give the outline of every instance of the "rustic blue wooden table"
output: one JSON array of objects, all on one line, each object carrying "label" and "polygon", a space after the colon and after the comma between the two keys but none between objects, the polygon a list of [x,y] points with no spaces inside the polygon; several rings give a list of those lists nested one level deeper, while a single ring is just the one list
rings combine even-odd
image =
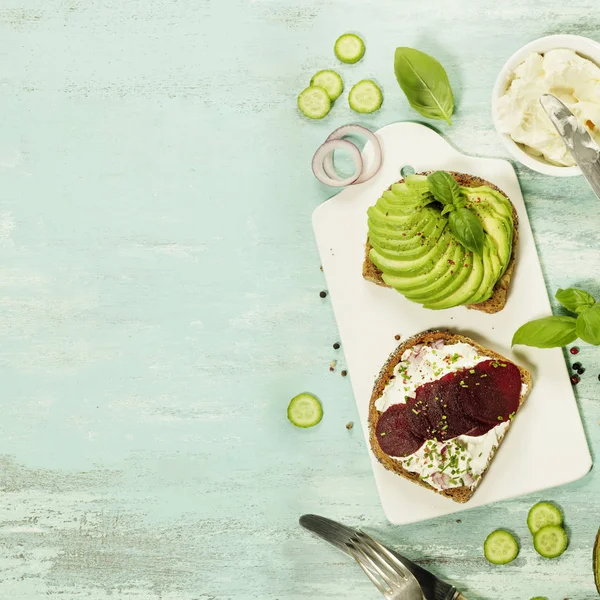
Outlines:
[{"label": "rustic blue wooden table", "polygon": [[[361,430],[345,426],[358,418],[348,379],[341,378],[344,351],[331,348],[338,336],[330,304],[318,296],[324,285],[311,229],[310,212],[332,192],[314,181],[308,164],[315,149],[335,126],[357,121],[373,128],[414,118],[393,77],[393,52],[397,45],[415,46],[436,56],[447,67],[459,104],[453,126],[433,123],[461,151],[484,156],[507,156],[490,123],[490,95],[494,79],[507,57],[529,40],[550,33],[578,33],[600,40],[596,0],[554,1],[432,0],[418,4],[395,0],[2,0],[0,16],[0,599],[179,600],[377,598],[377,593],[357,567],[298,528],[298,515],[313,511],[361,525],[452,582],[471,599],[543,597],[574,600],[595,597],[590,551],[599,522],[600,475],[594,471],[575,485],[402,529],[387,524],[380,507]],[[520,168],[519,174],[549,289],[578,284],[600,293],[600,204],[582,179],[554,180]],[[342,96],[327,119],[310,123],[296,112],[295,98],[316,70],[337,67],[347,82],[374,77],[384,89],[385,105],[374,117],[356,118]],[[528,507],[541,497],[557,501],[566,511],[571,547],[558,561],[544,561],[533,552],[524,522]],[[582,345],[580,359],[588,369],[576,391],[594,455],[600,445],[600,351]],[[498,525],[514,530],[522,539],[521,557],[507,568],[492,568],[482,557],[482,541]],[[313,430],[295,430],[284,415],[289,398],[306,389],[321,396],[325,419]],[[366,39],[367,55],[357,66],[340,66],[332,56],[332,42],[344,31],[357,31]]]}]

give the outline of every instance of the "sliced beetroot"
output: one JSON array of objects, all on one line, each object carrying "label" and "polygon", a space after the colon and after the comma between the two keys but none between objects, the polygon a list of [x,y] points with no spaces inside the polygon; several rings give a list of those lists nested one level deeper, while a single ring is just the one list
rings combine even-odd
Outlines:
[{"label": "sliced beetroot", "polygon": [[425,443],[425,438],[420,438],[414,435],[407,422],[408,407],[404,404],[396,404],[391,406],[380,415],[376,429],[377,440],[382,450],[390,456],[399,457],[406,457],[416,452]]},{"label": "sliced beetroot", "polygon": [[416,391],[415,404],[423,409],[422,427],[426,427],[427,439],[436,439],[440,441],[450,439],[445,406],[447,405],[451,392],[451,388],[446,381],[437,380],[420,386]]},{"label": "sliced beetroot", "polygon": [[454,438],[480,426],[481,422],[475,419],[464,410],[460,402],[459,396],[463,388],[457,382],[451,386],[451,394],[449,394],[449,398],[444,407],[448,425],[447,433],[448,439]]},{"label": "sliced beetroot", "polygon": [[[462,407],[459,401],[459,395],[464,389],[458,384],[462,379],[459,372],[446,375],[438,380],[420,386],[416,391],[415,404],[421,411],[419,415],[409,415],[409,425],[414,432],[421,437],[426,436],[428,440],[432,438],[442,441],[448,440],[459,436],[480,425],[480,421],[473,419]],[[423,422],[425,418],[427,422],[428,430]]]},{"label": "sliced beetroot", "polygon": [[472,429],[468,431],[463,435],[474,437],[478,437],[484,435],[493,428],[493,424],[485,424],[481,423]]},{"label": "sliced beetroot", "polygon": [[445,425],[446,417],[443,406],[445,402],[445,388],[438,386],[432,386],[431,392],[427,398],[427,418],[429,426],[430,436],[441,441],[447,439],[447,428]]},{"label": "sliced beetroot", "polygon": [[376,432],[381,449],[391,456],[408,456],[418,450],[428,438],[446,442],[461,435],[482,436],[499,423],[508,420],[518,410],[521,390],[521,377],[518,368],[511,363],[497,360],[486,360],[470,369],[464,369],[446,375],[438,380],[427,383],[417,388],[414,398],[403,404],[393,405],[380,416]]},{"label": "sliced beetroot", "polygon": [[[419,439],[430,439],[431,435],[428,417],[427,418],[428,406],[422,399],[416,398],[414,399],[408,399],[406,406],[406,414],[407,426],[412,432],[415,437]],[[420,388],[416,389],[418,393]]]},{"label": "sliced beetroot", "polygon": [[521,381],[520,373],[517,367],[511,363],[497,360],[489,360],[478,364],[472,369],[462,371],[460,382],[462,390],[459,396],[460,405],[469,416],[480,422],[494,425],[507,420],[518,410],[520,397]]},{"label": "sliced beetroot", "polygon": [[522,384],[520,372],[517,366],[507,361],[497,360],[483,361],[477,366],[494,380],[498,388],[498,390],[505,400],[510,413],[515,412],[519,406]]}]

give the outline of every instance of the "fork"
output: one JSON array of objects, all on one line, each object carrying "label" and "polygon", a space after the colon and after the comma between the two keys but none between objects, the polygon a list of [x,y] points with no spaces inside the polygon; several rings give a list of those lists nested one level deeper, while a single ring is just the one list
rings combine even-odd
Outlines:
[{"label": "fork", "polygon": [[361,567],[367,576],[380,592],[386,600],[424,600],[421,587],[414,576],[397,557],[392,554],[389,550],[365,533],[359,530],[353,538],[346,543],[349,552]]}]

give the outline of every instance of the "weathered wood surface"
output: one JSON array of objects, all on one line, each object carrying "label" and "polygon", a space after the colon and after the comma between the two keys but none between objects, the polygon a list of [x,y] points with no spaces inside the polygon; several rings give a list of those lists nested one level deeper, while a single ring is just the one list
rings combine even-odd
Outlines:
[{"label": "weathered wood surface", "polygon": [[[376,591],[354,565],[298,528],[298,515],[313,511],[362,525],[459,586],[470,600],[543,596],[575,600],[594,597],[590,550],[600,519],[600,476],[595,472],[571,486],[424,524],[401,528],[386,525],[377,497],[362,433],[344,426],[357,418],[349,381],[340,377],[344,353],[331,349],[337,332],[328,300],[318,298],[324,284],[311,231],[310,213],[331,192],[314,181],[308,164],[315,148],[336,125],[359,121],[373,127],[416,117],[395,84],[391,60],[396,45],[414,45],[437,56],[447,68],[459,102],[454,126],[435,125],[460,150],[485,156],[506,156],[490,123],[490,92],[497,73],[510,54],[531,39],[553,32],[577,33],[600,39],[596,0],[538,2],[351,0],[4,0],[0,5],[0,456],[0,597],[5,599],[176,600],[378,598]],[[600,294],[600,204],[581,179],[556,180],[518,169],[549,289],[580,283]],[[332,41],[346,30],[358,30],[367,42],[367,54],[359,65],[339,68],[348,86],[362,77],[375,77],[383,87],[386,103],[376,115],[358,120],[341,97],[328,119],[315,123],[299,118],[294,98],[317,69],[335,66]],[[571,536],[571,549],[557,562],[536,557],[524,523],[528,506],[545,497],[563,506]],[[600,351],[583,346],[580,359],[588,369],[576,391],[594,455],[600,442]],[[510,567],[492,568],[483,560],[481,546],[487,532],[499,526],[514,530],[522,539],[521,557]],[[288,398],[306,388],[324,401],[325,419],[315,430],[295,431],[284,418]],[[334,357],[340,362],[334,374],[327,369]]]}]

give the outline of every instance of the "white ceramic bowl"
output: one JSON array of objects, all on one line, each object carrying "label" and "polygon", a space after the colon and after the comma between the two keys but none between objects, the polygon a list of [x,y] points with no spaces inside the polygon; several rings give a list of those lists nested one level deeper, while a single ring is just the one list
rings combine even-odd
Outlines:
[{"label": "white ceramic bowl", "polygon": [[496,116],[498,99],[505,93],[513,79],[515,70],[531,53],[536,52],[542,54],[553,49],[571,49],[583,57],[592,61],[600,66],[600,43],[585,37],[574,35],[564,35],[560,34],[544,37],[536,40],[523,47],[510,57],[502,69],[495,83],[492,96],[492,113],[495,126],[506,148],[516,160],[533,170],[546,175],[565,177],[581,175],[579,167],[564,167],[551,164],[542,157],[537,157],[527,152],[508,135],[500,132]]}]

